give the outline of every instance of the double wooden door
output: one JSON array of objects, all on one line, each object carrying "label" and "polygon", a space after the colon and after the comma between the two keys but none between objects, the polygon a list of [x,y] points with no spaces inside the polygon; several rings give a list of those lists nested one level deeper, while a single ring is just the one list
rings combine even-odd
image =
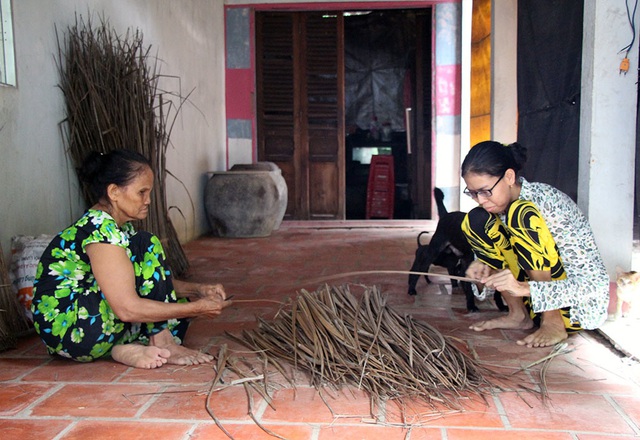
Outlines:
[{"label": "double wooden door", "polygon": [[258,160],[274,162],[280,167],[288,186],[289,196],[285,218],[298,220],[317,219],[345,219],[345,196],[344,155],[345,141],[344,118],[344,50],[343,18],[340,12],[315,12],[257,12],[256,17],[256,55]]}]

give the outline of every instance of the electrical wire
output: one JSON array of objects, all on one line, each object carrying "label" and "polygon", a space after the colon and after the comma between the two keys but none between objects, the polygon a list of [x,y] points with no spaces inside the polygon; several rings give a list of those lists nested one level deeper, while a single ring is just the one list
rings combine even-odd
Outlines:
[{"label": "electrical wire", "polygon": [[627,15],[632,32],[632,39],[630,43],[619,51],[620,52],[626,51],[625,58],[628,58],[628,55],[635,41],[636,36],[635,23],[635,15],[637,8],[638,4],[638,0],[635,0],[634,8],[632,13],[630,13],[628,0],[625,0]]}]

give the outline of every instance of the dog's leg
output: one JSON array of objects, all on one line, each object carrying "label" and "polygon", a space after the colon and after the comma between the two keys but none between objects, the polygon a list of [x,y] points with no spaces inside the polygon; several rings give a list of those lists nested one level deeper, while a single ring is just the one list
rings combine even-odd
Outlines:
[{"label": "dog's leg", "polygon": [[[450,263],[447,267],[447,270],[449,274],[449,275],[456,276],[465,276],[463,273],[462,275],[460,270],[461,266],[458,260],[456,260],[456,265],[454,266],[453,267]],[[458,286],[458,281],[454,279],[449,280],[453,289],[457,288]]]},{"label": "dog's leg", "polygon": [[[442,251],[442,247],[435,247],[432,240],[429,244],[421,246],[420,245],[416,252],[416,258],[411,269],[412,272],[429,272],[430,268],[437,256]],[[416,295],[417,293],[415,287],[419,278],[419,275],[409,274],[409,289],[408,291],[409,295]],[[426,282],[430,283],[428,276],[424,275]]]},{"label": "dog's leg", "polygon": [[467,311],[472,313],[474,312],[478,312],[479,310],[475,303],[475,298],[470,282],[461,282],[462,289],[465,295]]},{"label": "dog's leg", "polygon": [[[427,272],[427,270],[423,270],[424,262],[426,258],[426,246],[422,246],[420,245],[416,251],[416,256],[410,270],[412,272]],[[408,279],[408,295],[416,295],[417,293],[416,286],[420,276],[415,274],[409,274]]]},{"label": "dog's leg", "polygon": [[494,300],[497,307],[500,311],[508,311],[508,306],[505,305],[504,301],[500,292],[495,290],[494,295]]}]

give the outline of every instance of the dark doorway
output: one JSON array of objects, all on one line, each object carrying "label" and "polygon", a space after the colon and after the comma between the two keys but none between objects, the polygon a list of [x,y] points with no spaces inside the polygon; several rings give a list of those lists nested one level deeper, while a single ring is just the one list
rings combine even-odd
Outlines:
[{"label": "dark doorway", "polygon": [[431,46],[431,8],[421,9],[360,11],[356,12],[258,12],[256,16],[256,52],[258,136],[258,159],[275,162],[281,169],[289,187],[289,202],[285,218],[295,220],[318,219],[364,219],[371,154],[388,154],[394,157],[395,199],[392,219],[430,218],[431,210]]},{"label": "dark doorway", "polygon": [[431,107],[424,97],[431,97],[431,9],[408,9],[346,12],[344,17],[345,35],[345,124],[347,132],[346,143],[346,219],[366,219],[367,190],[372,155],[393,155],[395,186],[393,219],[429,218],[431,194]]}]

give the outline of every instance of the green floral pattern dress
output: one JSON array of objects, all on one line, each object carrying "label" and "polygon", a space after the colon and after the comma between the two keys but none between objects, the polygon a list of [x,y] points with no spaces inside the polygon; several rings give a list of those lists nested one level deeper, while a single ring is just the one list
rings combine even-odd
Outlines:
[{"label": "green floral pattern dress", "polygon": [[164,251],[158,237],[143,231],[137,232],[129,222],[120,227],[106,211],[89,210],[80,219],[57,235],[48,246],[39,262],[36,275],[32,307],[34,326],[50,353],[84,362],[89,362],[101,357],[109,355],[114,345],[135,342],[147,344],[149,336],[168,328],[180,344],[189,322],[176,320],[153,323],[129,323],[121,321],[114,313],[100,289],[92,273],[86,246],[93,243],[106,243],[124,248],[133,264],[138,295],[145,298],[166,302],[177,302],[170,273],[166,267]]}]

